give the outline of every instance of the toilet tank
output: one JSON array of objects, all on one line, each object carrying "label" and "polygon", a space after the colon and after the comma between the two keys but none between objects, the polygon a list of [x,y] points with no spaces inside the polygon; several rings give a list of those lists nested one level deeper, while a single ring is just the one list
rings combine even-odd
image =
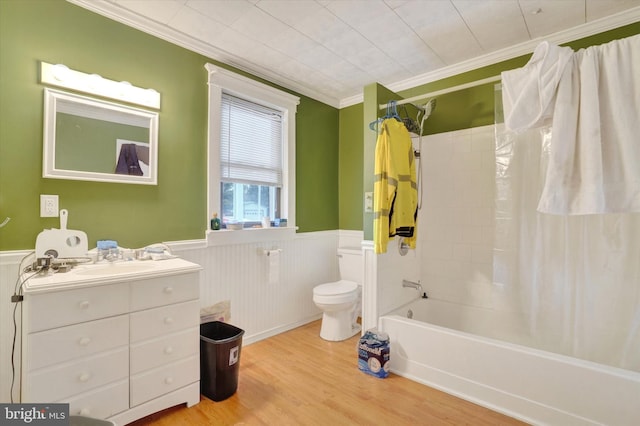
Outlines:
[{"label": "toilet tank", "polygon": [[342,280],[347,280],[356,282],[358,285],[362,285],[363,281],[363,258],[361,249],[356,247],[344,247],[337,250],[339,266],[340,278]]}]

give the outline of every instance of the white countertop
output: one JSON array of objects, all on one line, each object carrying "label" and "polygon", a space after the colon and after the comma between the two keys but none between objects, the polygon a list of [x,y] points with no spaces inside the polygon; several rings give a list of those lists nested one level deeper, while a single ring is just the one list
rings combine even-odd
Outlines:
[{"label": "white countertop", "polygon": [[118,261],[113,263],[103,262],[92,264],[81,264],[66,272],[51,272],[43,274],[30,275],[34,273],[23,274],[23,279],[31,276],[22,286],[24,294],[29,294],[70,289],[74,288],[139,280],[196,272],[202,269],[200,265],[178,258],[154,261],[150,260]]}]

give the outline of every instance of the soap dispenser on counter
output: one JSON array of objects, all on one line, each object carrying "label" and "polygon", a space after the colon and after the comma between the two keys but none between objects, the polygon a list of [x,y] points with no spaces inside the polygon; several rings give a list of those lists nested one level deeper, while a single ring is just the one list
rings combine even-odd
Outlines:
[{"label": "soap dispenser on counter", "polygon": [[221,226],[221,222],[219,218],[217,217],[217,213],[214,213],[212,218],[211,221],[211,230],[220,230]]}]

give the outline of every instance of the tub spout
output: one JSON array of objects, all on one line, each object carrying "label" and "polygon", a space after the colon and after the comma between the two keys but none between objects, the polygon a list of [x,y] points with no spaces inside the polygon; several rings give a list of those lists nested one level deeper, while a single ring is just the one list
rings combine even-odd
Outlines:
[{"label": "tub spout", "polygon": [[420,284],[415,282],[409,281],[403,278],[402,285],[404,287],[414,288],[422,292],[422,288]]},{"label": "tub spout", "polygon": [[418,283],[410,281],[403,279],[402,283],[403,287],[415,288],[420,293],[421,297],[425,299],[428,298],[426,294],[427,293],[423,291],[422,286]]},{"label": "tub spout", "polygon": [[407,287],[414,288],[420,292],[421,294],[422,292],[422,285],[421,287],[420,283],[415,283],[412,281],[406,280],[402,280],[402,287]]}]

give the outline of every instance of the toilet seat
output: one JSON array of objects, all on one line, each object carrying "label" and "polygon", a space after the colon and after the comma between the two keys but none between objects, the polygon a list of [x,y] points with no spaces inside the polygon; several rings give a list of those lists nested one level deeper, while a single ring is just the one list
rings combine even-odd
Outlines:
[{"label": "toilet seat", "polygon": [[339,304],[354,301],[357,295],[358,284],[352,281],[344,280],[323,284],[314,287],[313,291],[314,301],[318,303],[327,304]]},{"label": "toilet seat", "polygon": [[341,280],[335,282],[327,283],[316,286],[313,290],[314,294],[319,295],[325,296],[338,295],[344,294],[356,290],[358,286],[356,282],[345,280]]}]

